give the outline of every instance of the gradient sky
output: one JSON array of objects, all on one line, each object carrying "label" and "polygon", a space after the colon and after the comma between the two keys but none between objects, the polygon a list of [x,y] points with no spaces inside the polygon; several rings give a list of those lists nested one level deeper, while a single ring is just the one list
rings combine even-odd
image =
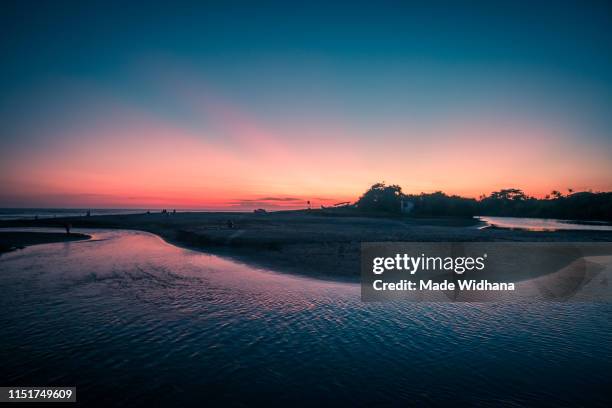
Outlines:
[{"label": "gradient sky", "polygon": [[539,197],[553,190],[612,190],[612,7],[604,2],[428,2],[428,6],[407,2],[219,2],[98,2],[22,1],[4,4],[0,16],[2,26],[0,83],[0,207],[228,208],[233,209],[303,207],[306,199],[316,206],[354,199],[377,180],[400,184],[407,193],[442,191],[474,197],[502,188],[517,187]]}]

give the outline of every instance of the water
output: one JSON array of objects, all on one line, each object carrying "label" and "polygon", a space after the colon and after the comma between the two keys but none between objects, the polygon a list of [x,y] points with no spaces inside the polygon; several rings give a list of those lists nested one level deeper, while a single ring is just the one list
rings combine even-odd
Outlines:
[{"label": "water", "polygon": [[478,218],[487,223],[487,226],[493,225],[504,228],[523,229],[533,231],[546,231],[569,230],[589,230],[612,231],[612,225],[602,222],[598,222],[594,221],[586,223],[582,223],[575,221],[553,219],[533,218],[507,217],[479,216]]},{"label": "water", "polygon": [[191,406],[256,404],[272,400],[276,404],[342,403],[346,405],[467,404],[543,405],[558,406],[585,404],[608,406],[612,357],[612,305],[603,303],[507,303],[503,304],[397,303],[365,304],[360,301],[358,284],[322,281],[261,270],[222,258],[175,247],[148,233],[122,231],[93,231],[94,240],[34,246],[0,256],[0,326],[2,330],[0,353],[0,375],[2,385],[76,385],[79,401],[132,406]]},{"label": "water", "polygon": [[46,218],[83,216],[90,210],[91,215],[105,215],[128,214],[134,214],[143,213],[147,211],[142,209],[88,209],[62,208],[0,208],[0,220],[28,219],[30,220],[36,217],[41,219]]}]

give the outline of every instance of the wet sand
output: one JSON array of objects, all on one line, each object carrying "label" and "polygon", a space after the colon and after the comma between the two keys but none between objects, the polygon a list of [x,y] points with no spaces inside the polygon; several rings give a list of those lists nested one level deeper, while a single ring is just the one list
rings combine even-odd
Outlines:
[{"label": "wet sand", "polygon": [[0,231],[0,253],[7,252],[14,250],[23,248],[27,246],[41,244],[72,241],[82,240],[92,238],[88,235],[77,233],[72,233],[68,234],[59,232],[55,233],[49,232],[26,232]]},{"label": "wet sand", "polygon": [[334,216],[313,212],[279,212],[262,214],[209,212],[165,214],[159,213],[62,218],[50,219],[0,221],[0,227],[61,227],[68,222],[75,228],[86,227],[142,230],[156,234],[169,242],[179,246],[232,257],[239,260],[271,269],[320,277],[353,279],[359,275],[360,242],[402,241],[407,242],[439,242],[508,241],[531,242],[553,241],[570,242],[612,242],[612,231],[572,231],[538,232],[492,228],[478,229],[482,224],[475,218],[381,218],[350,216]]}]

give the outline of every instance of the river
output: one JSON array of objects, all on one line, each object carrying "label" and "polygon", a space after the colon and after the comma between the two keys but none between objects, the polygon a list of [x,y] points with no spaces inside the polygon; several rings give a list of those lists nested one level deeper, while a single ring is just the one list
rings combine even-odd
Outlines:
[{"label": "river", "polygon": [[271,400],[278,404],[342,403],[350,405],[393,405],[445,403],[461,404],[551,405],[608,404],[612,355],[612,305],[605,303],[557,303],[553,302],[509,303],[362,303],[358,284],[325,281],[262,270],[224,258],[171,246],[156,236],[142,232],[87,230],[93,240],[33,246],[0,256],[1,385],[76,385],[78,401],[135,406],[239,404],[253,404]]},{"label": "river", "polygon": [[476,217],[487,224],[484,227],[494,226],[504,228],[520,229],[532,231],[548,231],[571,230],[596,231],[612,231],[612,226],[608,223],[595,221],[585,222],[566,220],[553,219],[535,218],[507,217],[480,216]]}]

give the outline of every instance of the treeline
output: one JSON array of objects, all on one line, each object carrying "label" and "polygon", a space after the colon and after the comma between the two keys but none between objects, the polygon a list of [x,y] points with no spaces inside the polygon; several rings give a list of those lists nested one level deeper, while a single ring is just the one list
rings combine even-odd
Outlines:
[{"label": "treeline", "polygon": [[480,211],[480,215],[512,216],[569,219],[582,220],[597,220],[612,221],[612,192],[579,192],[566,195],[556,192],[547,198],[542,199],[526,196],[521,190],[513,189],[497,191],[479,200],[477,209]]},{"label": "treeline", "polygon": [[418,195],[405,195],[405,199],[415,206],[408,213],[417,216],[469,216],[478,215],[478,202],[474,199],[461,197],[456,195],[449,196],[442,192],[436,192],[432,193],[422,193]]},{"label": "treeline", "polygon": [[570,190],[566,196],[555,190],[550,195],[543,199],[528,196],[521,189],[503,189],[477,199],[448,195],[442,192],[414,194],[404,194],[399,185],[386,185],[382,183],[376,183],[365,192],[354,205],[354,208],[364,212],[370,212],[396,214],[406,213],[415,216],[469,216],[480,215],[552,218],[583,220],[597,220],[612,221],[612,192],[574,192]]}]

